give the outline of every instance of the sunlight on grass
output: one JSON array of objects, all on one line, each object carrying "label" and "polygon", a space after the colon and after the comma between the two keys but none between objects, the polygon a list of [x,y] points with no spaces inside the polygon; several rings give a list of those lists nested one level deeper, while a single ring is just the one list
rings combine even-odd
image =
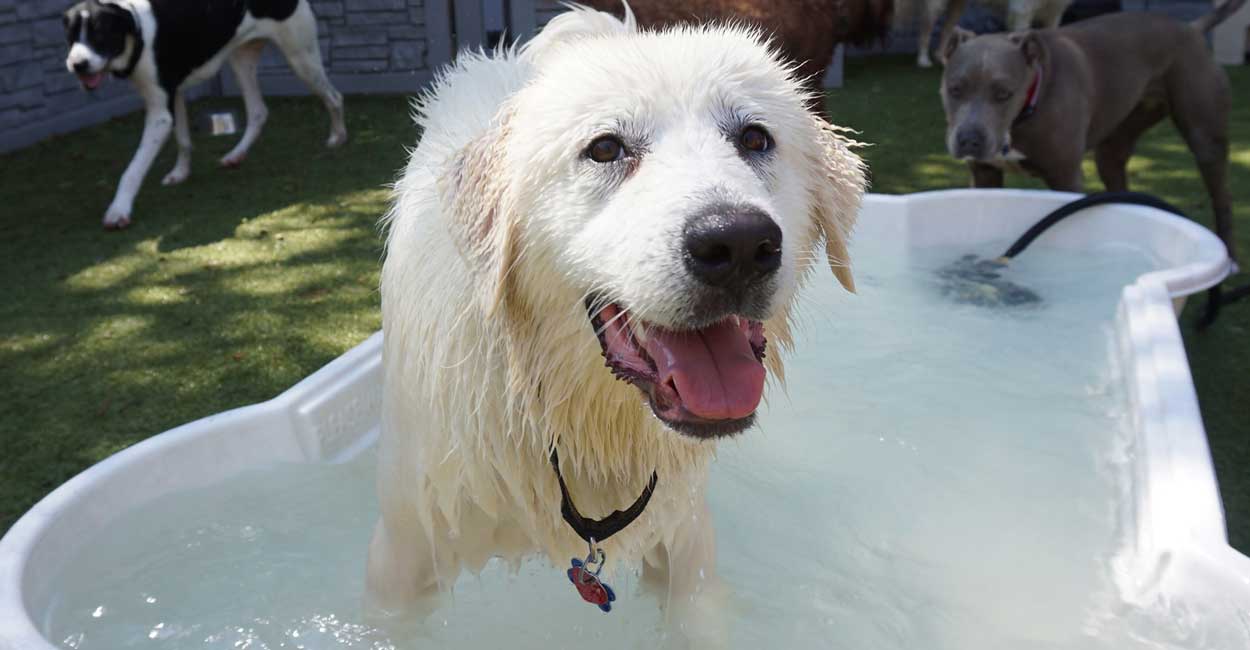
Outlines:
[{"label": "sunlight on grass", "polygon": [[136,339],[147,329],[153,325],[153,319],[149,317],[128,314],[116,316],[99,322],[79,337],[78,342],[91,348],[112,345],[124,339]]},{"label": "sunlight on grass", "polygon": [[40,332],[23,335],[11,335],[0,339],[0,360],[5,353],[14,354],[33,352],[60,343],[62,339],[47,332]]},{"label": "sunlight on grass", "polygon": [[179,303],[187,301],[186,292],[174,286],[144,285],[127,291],[124,295],[125,301],[138,305],[166,305]]},{"label": "sunlight on grass", "polygon": [[151,260],[141,253],[134,253],[109,259],[88,267],[68,278],[66,284],[68,288],[89,291],[106,290],[131,280],[133,276],[141,272]]}]

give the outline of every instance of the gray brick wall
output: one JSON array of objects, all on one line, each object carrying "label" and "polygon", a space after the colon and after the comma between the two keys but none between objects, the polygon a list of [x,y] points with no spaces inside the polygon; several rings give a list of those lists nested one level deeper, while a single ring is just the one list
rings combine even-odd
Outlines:
[{"label": "gray brick wall", "polygon": [[[63,65],[66,49],[60,16],[76,0],[0,0],[0,152],[23,147],[53,134],[70,131],[138,109],[141,105],[130,83],[111,79],[93,94],[84,93]],[[455,15],[453,4],[462,4],[465,0],[310,0],[318,19],[321,52],[326,68],[337,87],[345,93],[414,93],[430,80],[432,68],[449,58],[453,45],[451,17]],[[261,86],[268,95],[305,94],[307,89],[291,73],[280,53],[272,46],[266,49],[261,70]],[[220,78],[202,84],[191,93],[192,97],[218,93],[237,94],[237,88],[226,65]],[[428,35],[430,23],[440,25],[432,39]],[[431,57],[431,40],[436,51]]]}]

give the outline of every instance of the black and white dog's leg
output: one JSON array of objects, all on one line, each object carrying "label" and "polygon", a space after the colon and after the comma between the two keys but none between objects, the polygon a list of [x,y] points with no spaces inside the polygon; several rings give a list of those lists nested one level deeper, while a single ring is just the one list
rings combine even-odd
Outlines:
[{"label": "black and white dog's leg", "polygon": [[323,68],[316,32],[316,20],[307,3],[301,3],[294,14],[279,26],[275,34],[275,41],[294,71],[324,103],[330,115],[331,131],[326,143],[327,147],[334,148],[344,143],[347,138],[342,95],[330,82]]},{"label": "black and white dog's leg", "polygon": [[237,167],[244,161],[250,148],[259,137],[262,129],[268,117],[268,111],[263,99],[257,77],[257,70],[265,42],[260,40],[255,40],[240,45],[230,56],[230,64],[241,90],[247,114],[247,122],[244,134],[236,145],[220,162],[223,167]]},{"label": "black and white dog's leg", "polygon": [[173,117],[170,111],[168,94],[162,89],[154,85],[144,93],[146,112],[145,124],[139,148],[124,173],[113,201],[103,218],[103,224],[106,229],[118,229],[127,227],[130,223],[134,199],[155,159],[171,133],[173,126]]},{"label": "black and white dog's leg", "polygon": [[167,186],[181,183],[187,179],[191,170],[192,142],[186,103],[183,91],[179,90],[175,95],[174,110],[174,133],[178,148],[178,156],[174,168],[162,179],[162,184]]}]

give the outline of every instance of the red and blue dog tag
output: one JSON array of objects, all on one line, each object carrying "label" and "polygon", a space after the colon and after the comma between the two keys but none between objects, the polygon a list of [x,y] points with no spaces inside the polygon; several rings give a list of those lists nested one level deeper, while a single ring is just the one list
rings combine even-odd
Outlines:
[{"label": "red and blue dog tag", "polygon": [[574,585],[582,599],[589,603],[598,606],[604,613],[611,612],[611,604],[616,598],[615,594],[611,587],[598,578],[606,557],[603,551],[592,546],[591,553],[584,561],[574,557],[571,561],[571,567],[567,572],[568,579]]}]

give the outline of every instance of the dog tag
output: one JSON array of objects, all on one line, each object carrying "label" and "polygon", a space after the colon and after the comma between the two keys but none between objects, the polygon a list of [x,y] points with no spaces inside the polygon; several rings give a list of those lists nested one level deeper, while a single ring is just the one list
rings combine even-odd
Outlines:
[{"label": "dog tag", "polygon": [[571,562],[571,567],[567,572],[568,578],[584,601],[599,607],[605,613],[611,611],[611,604],[616,598],[613,589],[599,578],[599,573],[602,569],[606,557],[601,549],[592,546],[591,554],[584,560],[573,558]]}]

